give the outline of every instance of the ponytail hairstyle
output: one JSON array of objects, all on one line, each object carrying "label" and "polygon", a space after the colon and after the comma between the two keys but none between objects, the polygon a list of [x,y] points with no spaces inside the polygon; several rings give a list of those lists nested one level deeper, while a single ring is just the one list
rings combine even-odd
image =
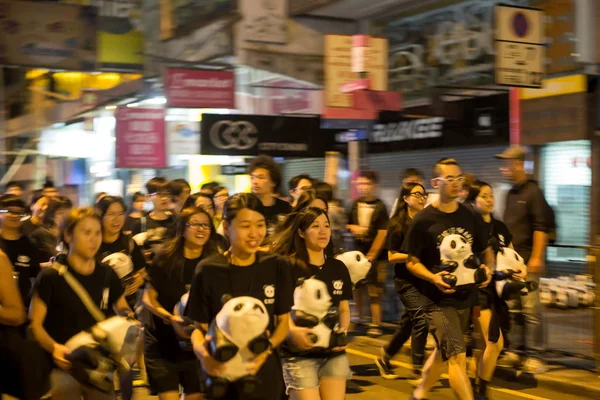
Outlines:
[{"label": "ponytail hairstyle", "polygon": [[187,225],[192,217],[197,214],[203,214],[208,218],[210,229],[208,239],[203,248],[202,253],[202,257],[210,256],[219,252],[218,241],[218,237],[210,216],[203,208],[192,206],[193,207],[184,208],[178,216],[176,227],[176,231],[174,237],[163,244],[160,248],[156,256],[154,264],[166,269],[167,275],[169,278],[178,280],[179,282],[183,282],[183,275],[185,262],[184,251],[185,239],[184,235]]},{"label": "ponytail hairstyle", "polygon": [[272,252],[279,254],[289,259],[294,263],[304,269],[308,271],[309,258],[308,251],[306,246],[305,239],[300,236],[300,232],[306,231],[319,216],[325,215],[329,223],[329,218],[326,211],[315,207],[309,207],[296,215],[290,225],[283,231],[276,235],[273,247]]}]

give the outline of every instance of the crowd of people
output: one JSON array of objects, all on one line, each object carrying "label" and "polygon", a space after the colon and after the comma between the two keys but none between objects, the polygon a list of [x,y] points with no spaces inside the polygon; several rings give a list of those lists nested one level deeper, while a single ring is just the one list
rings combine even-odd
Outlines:
[{"label": "crowd of people", "polygon": [[[385,203],[376,196],[377,173],[362,170],[355,183],[359,198],[345,211],[330,185],[302,174],[289,180],[289,201],[280,198],[281,170],[270,157],[258,156],[248,166],[252,192],[233,194],[217,182],[207,183],[194,195],[188,182],[155,177],[146,183],[146,193],[134,193],[128,206],[122,198],[99,192],[92,207],[74,208],[72,202],[51,185],[34,194],[29,206],[23,200],[23,187],[10,183],[0,199],[0,335],[7,335],[14,326],[25,345],[37,344],[48,363],[48,388],[53,399],[110,399],[114,394],[99,391],[77,380],[66,341],[97,322],[60,271],[66,267],[104,314],[125,316],[143,323],[143,348],[132,374],[122,374],[115,385],[127,399],[135,384],[147,384],[161,400],[177,399],[182,392],[189,399],[213,398],[236,399],[246,396],[263,399],[343,399],[351,372],[345,344],[317,348],[310,328],[295,322],[295,288],[311,277],[324,283],[336,314],[333,332],[344,337],[351,326],[350,301],[354,300],[357,321],[363,322],[362,288],[353,286],[348,269],[335,255],[350,250],[360,250],[372,263],[365,286],[371,317],[366,334],[381,336],[382,304],[389,262],[394,265],[394,284],[405,310],[398,330],[375,363],[385,379],[397,378],[390,361],[411,337],[413,376],[422,378],[412,397],[423,400],[439,378],[443,365],[448,362],[451,387],[459,399],[485,398],[499,356],[509,342],[511,350],[502,358],[538,373],[544,367],[535,353],[541,351],[539,298],[534,293],[505,302],[490,285],[497,249],[512,246],[527,260],[529,278],[538,279],[543,267],[547,232],[553,228],[542,192],[524,173],[524,150],[512,147],[497,157],[505,159],[505,173],[515,184],[509,194],[503,223],[493,215],[494,197],[491,185],[464,174],[455,159],[445,158],[434,164],[429,194],[422,172],[412,168],[403,173],[399,195],[389,215]],[[210,348],[215,334],[211,325],[228,300],[247,296],[261,301],[269,319],[264,345],[247,366],[247,374],[256,377],[251,394],[247,386],[231,384],[220,394],[210,388],[226,367]],[[458,235],[480,258],[484,281],[456,287],[448,282],[449,270],[441,270],[440,244],[448,235]],[[0,344],[1,392],[22,398],[38,398],[43,393],[30,393],[23,389],[44,380],[8,365],[28,366],[16,350]],[[479,342],[474,344],[472,362],[467,363],[467,333],[478,332]],[[427,360],[425,350],[429,332],[437,344]],[[152,202],[152,211],[144,212],[144,203]],[[184,309],[179,305],[189,295]]]}]

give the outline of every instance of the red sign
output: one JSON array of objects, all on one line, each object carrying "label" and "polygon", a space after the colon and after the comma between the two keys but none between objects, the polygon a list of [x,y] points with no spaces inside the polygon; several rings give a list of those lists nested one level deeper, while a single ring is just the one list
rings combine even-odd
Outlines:
[{"label": "red sign", "polygon": [[119,107],[116,111],[116,168],[163,168],[167,166],[166,158],[165,123],[165,109],[160,109]]},{"label": "red sign", "polygon": [[234,72],[228,71],[192,70],[176,69],[168,69],[166,80],[166,94],[168,107],[197,108],[235,108],[235,81]]}]

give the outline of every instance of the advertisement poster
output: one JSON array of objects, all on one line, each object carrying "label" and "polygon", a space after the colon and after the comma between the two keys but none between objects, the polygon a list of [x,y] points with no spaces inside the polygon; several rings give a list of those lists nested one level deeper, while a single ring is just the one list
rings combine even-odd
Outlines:
[{"label": "advertisement poster", "polygon": [[97,15],[95,7],[81,7],[64,4],[31,2],[26,1],[0,0],[0,64],[4,65],[25,66],[29,67],[86,71],[94,70],[96,66],[96,39]]},{"label": "advertisement poster", "polygon": [[187,122],[171,121],[167,123],[167,129],[168,151],[170,155],[194,154],[198,154],[200,146],[200,137],[199,124],[196,122]]},{"label": "advertisement poster", "polygon": [[167,167],[166,156],[165,129],[165,109],[160,109],[119,107],[116,111],[116,168],[163,168]]},{"label": "advertisement poster", "polygon": [[235,108],[235,79],[233,71],[190,70],[182,69],[168,69],[166,79],[166,94],[168,107],[195,108]]}]

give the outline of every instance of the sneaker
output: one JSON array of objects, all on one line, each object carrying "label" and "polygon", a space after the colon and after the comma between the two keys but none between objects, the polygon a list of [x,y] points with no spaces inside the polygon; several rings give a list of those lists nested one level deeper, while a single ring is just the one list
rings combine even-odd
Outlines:
[{"label": "sneaker", "polygon": [[548,367],[545,363],[540,360],[533,358],[529,358],[524,362],[523,366],[523,370],[526,372],[533,374],[539,374],[547,372],[549,368]]},{"label": "sneaker", "polygon": [[382,336],[383,334],[382,330],[378,327],[372,327],[367,330],[367,334],[368,336],[373,338]]},{"label": "sneaker", "polygon": [[375,363],[379,371],[382,378],[386,380],[394,380],[400,377],[394,373],[394,369],[390,362],[390,357],[386,353],[383,347],[380,350],[380,357],[375,360]]},{"label": "sneaker", "polygon": [[499,358],[497,362],[497,366],[504,367],[508,367],[513,368],[518,366],[521,365],[521,357],[517,354],[513,352],[506,352],[504,355]]}]

